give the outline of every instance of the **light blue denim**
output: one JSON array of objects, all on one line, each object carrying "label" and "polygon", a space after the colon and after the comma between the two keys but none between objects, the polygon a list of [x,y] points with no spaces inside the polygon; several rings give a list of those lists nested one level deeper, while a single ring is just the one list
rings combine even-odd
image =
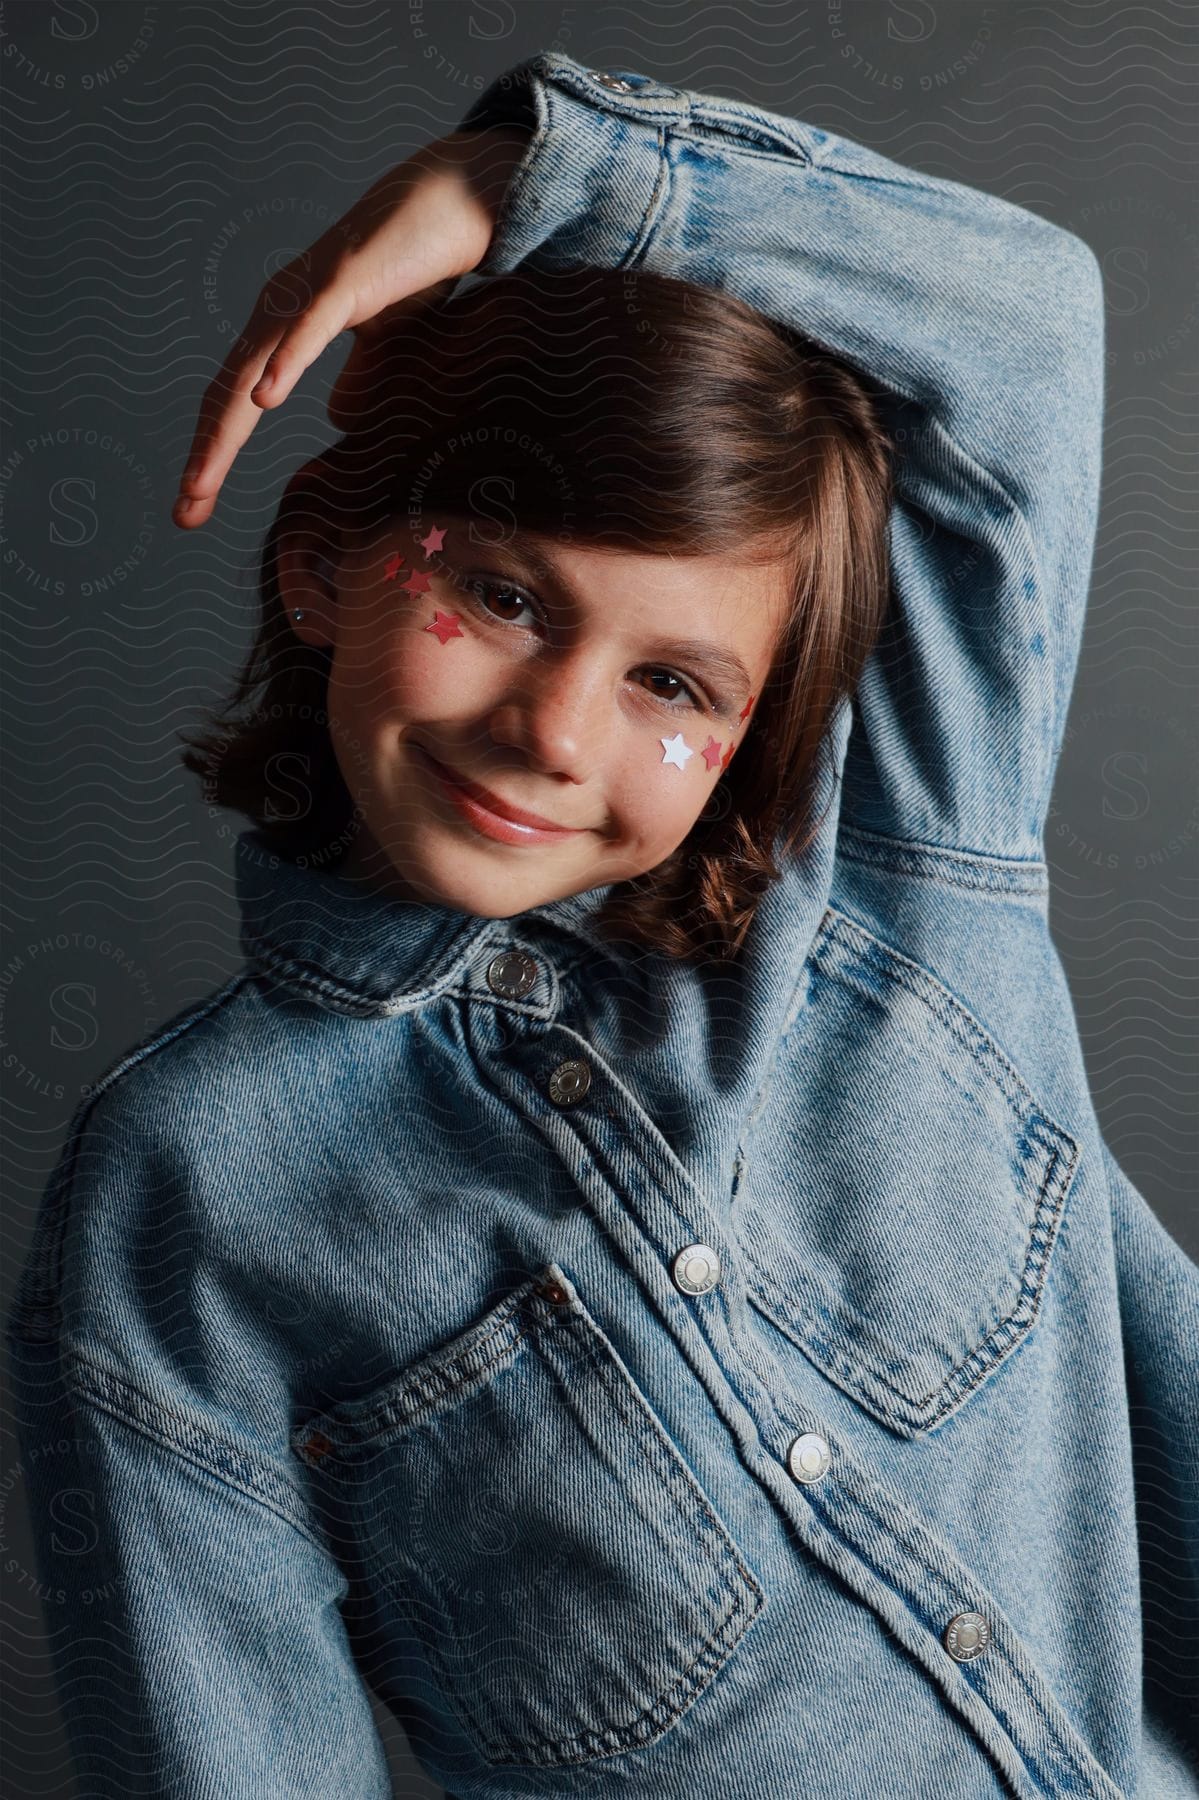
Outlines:
[{"label": "light blue denim", "polygon": [[1097,510],[1104,360],[1101,273],[1078,237],[980,190],[919,174],[840,136],[750,106],[544,53],[498,79],[467,122],[525,115],[534,129],[482,273],[574,263],[659,270],[725,289],[817,338],[886,385],[901,459],[893,531],[897,618],[839,719],[826,827],[765,898],[739,965],[702,968],[602,946],[590,927],[604,889],[499,921],[366,895],[342,876],[278,863],[253,831],[236,848],[246,967],[111,1068],[74,1119],[8,1325],[51,1638],[84,1796],[373,1800],[390,1790],[366,1684],[403,1720],[416,1757],[459,1800],[618,1794],[625,1800],[1199,1796],[1194,1676],[1199,1620],[1199,1274],[1113,1159],[1097,1124],[1065,975],[1050,935],[1043,835],[1083,623]]}]

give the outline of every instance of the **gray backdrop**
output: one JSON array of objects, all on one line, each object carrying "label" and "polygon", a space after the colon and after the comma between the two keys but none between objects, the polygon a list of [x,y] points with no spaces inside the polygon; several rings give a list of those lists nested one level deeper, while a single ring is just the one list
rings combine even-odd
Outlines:
[{"label": "gray backdrop", "polygon": [[[1193,176],[1199,13],[1184,0],[1052,4],[973,0],[637,0],[325,0],[317,6],[28,0],[3,6],[0,71],[5,103],[4,431],[0,468],[0,556],[7,626],[6,878],[0,1004],[8,1208],[3,1304],[24,1255],[35,1207],[82,1089],[136,1039],[228,977],[239,963],[230,855],[241,817],[210,814],[178,759],[177,731],[223,690],[253,627],[257,551],[288,473],[332,436],[323,400],[351,339],[339,338],[243,450],[208,526],[183,535],[168,517],[202,393],[270,272],[305,248],[383,171],[455,124],[490,77],[537,48],[559,48],[593,67],[637,69],[678,86],[728,94],[843,132],[928,172],[978,184],[1080,233],[1102,261],[1109,313],[1104,497],[1081,666],[1047,836],[1054,936],[1069,972],[1098,1113],[1113,1152],[1179,1241],[1199,1260],[1195,1107],[1196,718],[1194,568],[1198,217]],[[72,1795],[47,1665],[17,1454],[6,1408],[1,1478],[9,1792]],[[438,1795],[408,1758],[398,1727],[379,1712],[400,1795]]]}]

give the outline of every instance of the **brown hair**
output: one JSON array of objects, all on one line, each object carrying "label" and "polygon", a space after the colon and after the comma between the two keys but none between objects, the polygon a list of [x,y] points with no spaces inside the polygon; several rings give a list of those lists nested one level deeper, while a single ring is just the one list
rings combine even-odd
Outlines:
[{"label": "brown hair", "polygon": [[[748,730],[688,836],[655,870],[614,886],[597,919],[601,935],[681,959],[736,955],[764,890],[782,874],[773,857],[803,855],[822,822],[812,816],[832,715],[855,684],[882,627],[889,594],[887,526],[892,490],[891,446],[877,409],[882,390],[826,350],[732,296],[654,272],[579,268],[489,276],[413,311],[381,341],[365,404],[341,440],[305,465],[289,483],[261,553],[259,630],[229,699],[182,756],[213,802],[249,815],[278,855],[311,863],[353,836],[355,809],[330,741],[325,701],[332,651],[300,644],[281,607],[276,562],[280,536],[293,526],[372,525],[401,518],[426,526],[442,515],[477,516],[489,500],[516,528],[599,549],[686,555],[741,553],[747,563],[783,558],[792,575],[788,618]],[[308,801],[300,818],[272,805],[273,772],[301,758]]]}]

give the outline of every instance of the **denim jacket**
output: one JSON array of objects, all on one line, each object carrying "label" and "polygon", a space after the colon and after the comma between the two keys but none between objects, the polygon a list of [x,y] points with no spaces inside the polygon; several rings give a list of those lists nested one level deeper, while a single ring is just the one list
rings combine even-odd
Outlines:
[{"label": "denim jacket", "polygon": [[837,721],[823,832],[766,894],[739,960],[703,966],[604,945],[592,928],[604,888],[498,920],[368,894],[339,874],[277,861],[253,829],[236,846],[244,967],[111,1067],[79,1110],[43,1202],[8,1331],[50,1636],[83,1794],[375,1800],[391,1791],[368,1688],[401,1719],[420,1765],[461,1800],[616,1794],[635,1800],[874,1795],[1165,1800],[1199,1794],[1194,1674],[1199,1596],[1199,1274],[1110,1155],[1096,1120],[1065,975],[1050,935],[1043,835],[1084,619],[1097,508],[1103,389],[1103,297],[1097,260],[1077,237],[1021,208],[764,109],[543,52],[494,81],[463,122],[524,118],[532,130],[481,273],[573,263],[658,270],[728,291],[821,341],[883,384],[900,461],[891,533],[895,617]]}]

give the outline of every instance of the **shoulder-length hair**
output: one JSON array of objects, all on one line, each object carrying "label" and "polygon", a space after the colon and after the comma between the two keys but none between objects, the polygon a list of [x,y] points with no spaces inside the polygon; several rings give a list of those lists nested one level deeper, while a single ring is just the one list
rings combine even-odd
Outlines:
[{"label": "shoulder-length hair", "polygon": [[[657,273],[583,267],[494,275],[416,308],[378,340],[369,382],[345,436],[302,468],[288,485],[261,553],[259,628],[229,698],[188,741],[183,763],[202,777],[209,802],[247,814],[279,855],[314,866],[351,842],[357,814],[330,737],[325,701],[332,651],[300,644],[281,608],[277,569],[279,539],[289,528],[392,523],[418,534],[441,515],[476,516],[592,549],[686,556],[740,553],[747,564],[780,560],[790,579],[786,622],[749,727],[686,839],[652,871],[614,885],[595,921],[603,937],[685,960],[735,957],[763,893],[782,874],[775,857],[803,856],[820,827],[814,803],[834,712],[855,686],[883,625],[890,591],[888,545],[893,446],[881,422],[882,389],[820,346],[730,295]],[[280,771],[303,771],[305,805],[279,807]]]}]

